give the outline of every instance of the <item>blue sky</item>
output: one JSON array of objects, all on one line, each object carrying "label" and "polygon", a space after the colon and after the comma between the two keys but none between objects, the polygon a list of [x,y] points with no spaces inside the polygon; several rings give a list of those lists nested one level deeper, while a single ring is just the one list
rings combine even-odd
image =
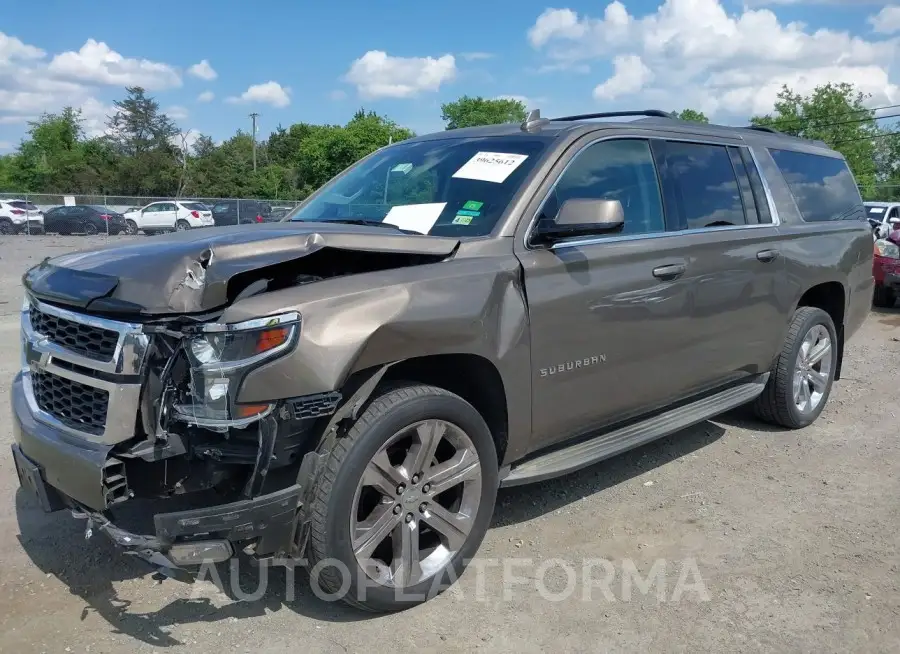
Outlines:
[{"label": "blue sky", "polygon": [[15,147],[33,117],[69,104],[82,107],[89,131],[99,132],[113,100],[122,96],[125,84],[143,84],[184,129],[222,140],[239,128],[249,129],[249,112],[260,112],[260,134],[297,121],[344,123],[360,105],[385,114],[420,133],[441,128],[440,104],[464,94],[521,97],[547,115],[625,107],[700,108],[721,122],[739,122],[770,107],[781,82],[805,91],[824,81],[852,81],[873,95],[872,106],[900,103],[900,75],[896,73],[900,8],[862,0],[553,0],[456,0],[452,3],[346,0],[342,2],[198,0],[158,0],[154,4],[99,0],[47,0],[7,3],[0,17],[0,152]]}]

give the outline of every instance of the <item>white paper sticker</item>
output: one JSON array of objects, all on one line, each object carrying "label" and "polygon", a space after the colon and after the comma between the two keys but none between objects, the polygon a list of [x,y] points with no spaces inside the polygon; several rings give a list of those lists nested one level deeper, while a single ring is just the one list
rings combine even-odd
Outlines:
[{"label": "white paper sticker", "polygon": [[870,207],[868,212],[875,214],[879,214],[884,213],[885,209],[884,207]]},{"label": "white paper sticker", "polygon": [[394,225],[400,228],[427,234],[437,221],[445,207],[447,202],[441,203],[431,203],[395,206],[391,208],[383,222]]},{"label": "white paper sticker", "polygon": [[411,171],[413,167],[413,163],[401,163],[392,168],[390,172],[398,172],[403,174],[407,174]]},{"label": "white paper sticker", "polygon": [[76,202],[75,201],[75,197],[73,196],[64,196],[64,205],[67,206],[75,206]]},{"label": "white paper sticker", "polygon": [[478,152],[453,175],[454,178],[460,178],[501,183],[527,159],[529,155],[488,152]]}]

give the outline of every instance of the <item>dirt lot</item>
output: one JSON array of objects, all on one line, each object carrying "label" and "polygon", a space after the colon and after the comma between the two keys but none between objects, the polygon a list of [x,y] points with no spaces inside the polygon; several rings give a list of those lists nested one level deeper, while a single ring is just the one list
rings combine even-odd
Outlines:
[{"label": "dirt lot", "polygon": [[[793,433],[763,427],[738,411],[566,478],[501,492],[494,523],[481,550],[481,566],[469,568],[455,591],[403,614],[370,617],[316,597],[298,572],[295,586],[282,568],[269,569],[265,595],[256,601],[235,601],[234,587],[251,593],[258,585],[259,575],[243,564],[234,580],[222,569],[222,591],[208,580],[191,586],[172,581],[156,582],[140,562],[118,555],[101,535],[85,542],[82,523],[63,513],[45,515],[20,491],[8,451],[0,457],[0,650],[14,652],[264,651],[269,652],[446,651],[777,651],[781,652],[900,651],[900,431],[898,425],[900,378],[900,310],[874,312],[848,347],[843,380],[837,384],[825,412],[815,426]],[[6,238],[0,242],[0,379],[10,379],[18,365],[19,275],[45,256],[87,245],[81,237]],[[585,582],[582,562],[600,558],[615,575],[606,592]],[[0,382],[0,440],[11,442],[7,382]],[[628,573],[632,564],[642,578],[650,579],[655,563],[666,576],[644,593]],[[606,574],[599,566],[592,579]]]}]

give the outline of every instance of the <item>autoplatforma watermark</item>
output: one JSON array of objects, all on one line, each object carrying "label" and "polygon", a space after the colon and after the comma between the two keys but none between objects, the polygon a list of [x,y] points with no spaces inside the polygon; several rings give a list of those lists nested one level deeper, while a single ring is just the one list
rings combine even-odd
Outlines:
[{"label": "autoplatforma watermark", "polygon": [[[601,558],[589,558],[576,561],[554,558],[537,561],[531,558],[478,558],[469,561],[462,583],[458,583],[452,569],[423,582],[413,589],[388,587],[374,580],[358,569],[353,572],[338,559],[327,559],[309,567],[307,561],[296,559],[270,561],[252,565],[259,574],[241,576],[241,567],[251,565],[247,560],[231,559],[225,581],[217,565],[204,563],[198,570],[197,580],[210,582],[231,598],[238,601],[257,601],[271,593],[285,601],[293,601],[297,595],[296,583],[307,584],[320,600],[330,602],[339,600],[349,595],[358,601],[365,601],[369,593],[392,593],[397,600],[410,602],[421,601],[442,593],[463,600],[481,602],[511,601],[522,594],[536,595],[551,603],[571,600],[589,602],[629,602],[636,598],[652,597],[659,602],[677,603],[682,601],[709,602],[710,596],[696,560],[692,558],[674,560],[662,559],[637,562],[631,559],[612,560]],[[272,566],[284,567],[284,573],[273,584]],[[297,579],[296,567],[307,567],[309,579]],[[319,582],[323,573],[328,575],[330,590],[325,590]],[[195,585],[193,594],[202,594],[202,585]]]}]

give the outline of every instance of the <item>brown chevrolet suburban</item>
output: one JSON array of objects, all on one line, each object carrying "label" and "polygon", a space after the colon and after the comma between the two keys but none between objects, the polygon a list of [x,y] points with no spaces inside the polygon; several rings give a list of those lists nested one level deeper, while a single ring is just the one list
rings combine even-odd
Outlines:
[{"label": "brown chevrolet suburban", "polygon": [[[386,612],[426,600],[450,585],[474,556],[490,523],[498,487],[541,480],[571,472],[750,402],[764,421],[799,429],[818,418],[841,371],[845,343],[864,321],[872,300],[872,235],[855,181],[842,156],[825,145],[761,129],[698,125],[650,110],[543,119],[534,111],[523,124],[464,129],[418,137],[381,149],[349,168],[278,223],[190,231],[51,258],[24,273],[23,362],[12,384],[16,466],[21,484],[48,511],[66,509],[167,575],[190,578],[191,566],[241,555],[306,561],[320,570],[315,583],[359,607]],[[154,526],[139,534],[115,522],[118,507],[193,499],[192,508],[151,514]]]}]

